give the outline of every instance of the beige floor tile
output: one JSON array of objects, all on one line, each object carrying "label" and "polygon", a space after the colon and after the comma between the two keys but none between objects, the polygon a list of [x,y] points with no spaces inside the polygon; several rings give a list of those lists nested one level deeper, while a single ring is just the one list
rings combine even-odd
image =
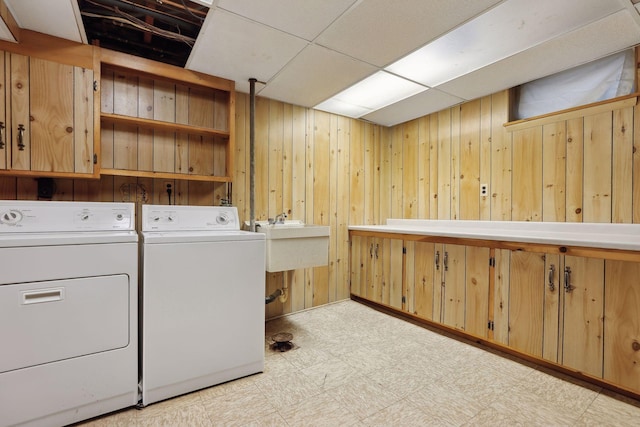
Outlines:
[{"label": "beige floor tile", "polygon": [[534,426],[574,426],[582,413],[562,406],[540,397],[533,393],[514,391],[505,394],[498,400],[492,403],[490,407],[503,416],[518,423]]},{"label": "beige floor tile", "polygon": [[575,384],[576,380],[571,379],[567,377],[561,378],[557,376],[558,374],[553,375],[534,370],[510,391],[515,394],[520,394],[524,396],[531,394],[552,405],[568,409],[579,414],[583,413],[592,403],[597,397],[601,389],[588,383],[580,382],[581,385]]},{"label": "beige floor tile", "polygon": [[438,425],[445,425],[417,408],[413,404],[406,400],[401,400],[362,420],[366,426],[389,426],[418,427]]},{"label": "beige floor tile", "polygon": [[337,401],[360,419],[363,419],[400,400],[401,399],[373,380],[363,375],[354,377],[347,383],[329,390],[325,393],[337,400]]},{"label": "beige floor tile", "polygon": [[328,361],[302,370],[302,373],[309,377],[320,389],[324,391],[348,383],[354,376],[361,375],[362,373],[345,362],[339,359],[335,358]]},{"label": "beige floor tile", "polygon": [[280,410],[279,412],[286,421],[288,426],[325,426],[329,427],[338,426],[351,426],[356,424],[360,421],[356,416],[332,397],[325,393],[320,394],[303,400],[296,404]]},{"label": "beige floor tile", "polygon": [[460,425],[467,422],[486,407],[484,405],[468,397],[465,392],[451,387],[444,382],[440,381],[427,385],[409,395],[405,398],[427,415],[441,423],[449,425]]},{"label": "beige floor tile", "polygon": [[303,400],[321,393],[322,391],[318,385],[311,379],[302,373],[296,370],[273,376],[266,376],[262,377],[255,382],[257,386],[272,406],[278,410],[294,405]]},{"label": "beige floor tile", "polygon": [[597,396],[578,421],[577,425],[596,426],[636,426],[640,425],[640,402],[612,393],[606,392]]},{"label": "beige floor tile", "polygon": [[257,422],[274,413],[276,409],[259,389],[256,385],[245,388],[239,392],[212,397],[208,399],[203,398],[203,406],[208,417],[214,425],[235,426],[242,426],[247,425],[253,422]]}]

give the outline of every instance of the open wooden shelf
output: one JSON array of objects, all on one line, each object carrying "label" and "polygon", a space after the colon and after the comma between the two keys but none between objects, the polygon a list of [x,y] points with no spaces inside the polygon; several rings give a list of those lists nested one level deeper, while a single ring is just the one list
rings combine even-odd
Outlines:
[{"label": "open wooden shelf", "polygon": [[212,176],[166,172],[145,171],[120,169],[107,169],[104,168],[100,170],[102,175],[123,176],[127,176],[147,178],[160,179],[183,180],[213,182],[231,182],[232,178],[229,176]]},{"label": "open wooden shelf", "polygon": [[229,137],[230,133],[229,131],[218,130],[205,127],[155,120],[107,113],[101,113],[101,119],[104,123],[128,125],[163,131],[176,132],[181,132],[187,134],[194,135],[220,137]]}]

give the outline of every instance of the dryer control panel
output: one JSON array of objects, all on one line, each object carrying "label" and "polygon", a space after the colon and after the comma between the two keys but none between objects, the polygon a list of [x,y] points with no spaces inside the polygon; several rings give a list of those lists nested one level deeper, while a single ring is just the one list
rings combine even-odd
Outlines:
[{"label": "dryer control panel", "polygon": [[240,230],[239,218],[237,208],[230,206],[192,206],[142,205],[142,231],[227,231]]},{"label": "dryer control panel", "polygon": [[0,233],[39,233],[85,231],[135,230],[135,225],[134,203],[70,202],[30,201],[0,201]]}]

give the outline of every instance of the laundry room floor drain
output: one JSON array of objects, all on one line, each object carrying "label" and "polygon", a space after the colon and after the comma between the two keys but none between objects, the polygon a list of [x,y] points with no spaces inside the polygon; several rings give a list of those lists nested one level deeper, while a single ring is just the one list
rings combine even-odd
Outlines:
[{"label": "laundry room floor drain", "polygon": [[290,350],[294,348],[294,344],[290,341],[293,339],[293,335],[291,333],[281,332],[270,337],[274,342],[271,347],[272,350],[281,352],[285,352]]}]

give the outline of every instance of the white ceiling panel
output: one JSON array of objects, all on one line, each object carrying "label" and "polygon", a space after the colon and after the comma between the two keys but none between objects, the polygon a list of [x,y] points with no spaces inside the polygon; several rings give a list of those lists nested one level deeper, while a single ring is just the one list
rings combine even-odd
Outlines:
[{"label": "white ceiling panel", "polygon": [[625,9],[603,19],[504,60],[461,77],[437,87],[444,91],[469,100],[474,99],[564,70],[594,60],[635,45],[640,41],[640,28],[636,25],[635,18]]},{"label": "white ceiling panel", "polygon": [[375,72],[376,68],[368,64],[316,45],[309,45],[297,56],[265,87],[259,91],[259,95],[307,107],[311,107],[331,96],[348,86]]},{"label": "white ceiling panel", "polygon": [[317,43],[380,67],[385,66],[475,16],[490,7],[500,2],[500,0],[432,0],[427,2],[423,0],[369,0],[360,2],[346,13],[329,28],[318,37]]},{"label": "white ceiling panel", "polygon": [[433,113],[463,102],[464,100],[441,91],[437,89],[430,89],[411,97],[368,114],[362,117],[363,119],[387,126],[391,126],[429,114]]},{"label": "white ceiling panel", "polygon": [[216,9],[209,12],[185,68],[237,81],[239,90],[248,91],[248,78],[254,78],[265,82],[270,79],[300,52],[307,45],[306,41],[270,27],[249,20],[221,9]]},{"label": "white ceiling panel", "polygon": [[502,4],[391,65],[387,70],[428,86],[433,87],[525,50],[617,11],[623,7],[617,1],[587,0],[537,0],[535,6],[530,6],[530,0],[511,0]]},{"label": "white ceiling panel", "polygon": [[76,0],[5,0],[9,10],[11,12],[20,28],[31,30],[82,43],[86,43],[86,37],[84,28],[81,24],[80,16],[78,6]]},{"label": "white ceiling panel", "polygon": [[247,0],[240,1],[236,0],[220,0],[217,5],[218,7],[299,37],[311,41],[353,4],[356,0]]}]

